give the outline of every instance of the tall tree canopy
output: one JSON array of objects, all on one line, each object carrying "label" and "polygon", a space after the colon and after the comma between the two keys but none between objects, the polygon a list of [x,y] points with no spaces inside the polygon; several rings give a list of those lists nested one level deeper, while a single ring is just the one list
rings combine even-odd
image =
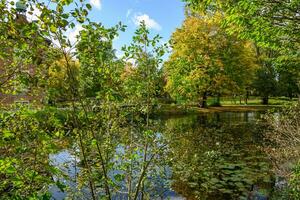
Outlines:
[{"label": "tall tree canopy", "polygon": [[[49,68],[48,70],[47,89],[47,97],[48,103],[53,104],[57,102],[68,101],[72,100],[72,96],[73,96],[72,92],[70,88],[69,79],[71,79],[68,74],[72,74],[73,84],[75,85],[75,89],[79,87],[79,76],[78,78],[79,70],[79,65],[78,61],[74,60],[70,61],[72,62],[71,68],[67,70],[64,58],[60,58],[53,62],[52,64]],[[78,93],[78,91],[75,92]],[[67,71],[69,70],[70,72]]]},{"label": "tall tree canopy", "polygon": [[126,27],[121,24],[119,24],[107,30],[102,24],[95,23],[91,23],[87,25],[83,25],[83,30],[80,32],[76,55],[77,55],[80,63],[81,89],[84,95],[84,96],[91,97],[109,98],[113,98],[117,97],[120,90],[120,83],[118,83],[118,79],[123,68],[122,61],[118,60],[115,54],[115,50],[112,43],[113,39],[118,36],[118,31],[120,30],[124,31]]},{"label": "tall tree canopy", "polygon": [[300,30],[300,0],[241,0],[237,1],[233,0],[182,0],[188,3],[188,6],[194,10],[209,12],[218,10],[223,12],[225,15],[225,25],[231,25],[226,27],[228,27],[230,32],[238,33],[242,37],[252,39],[261,45],[278,48],[293,48],[296,42],[298,47],[300,40],[299,36]]},{"label": "tall tree canopy", "polygon": [[[300,47],[300,0],[237,0],[239,1],[231,0],[182,0],[187,3],[187,7],[194,12],[198,13],[201,12],[207,13],[222,12],[224,16],[223,25],[229,33],[238,35],[239,37],[249,39],[256,43],[257,46],[270,49],[277,51],[276,56],[271,63],[280,73],[293,74],[297,83],[296,84],[292,83],[298,87],[293,91],[300,91],[300,67],[299,63]],[[292,62],[294,67],[290,68]],[[299,99],[300,101],[300,96],[298,92]]]},{"label": "tall tree canopy", "polygon": [[142,104],[147,104],[147,107],[155,102],[155,97],[157,97],[161,91],[160,91],[160,81],[162,81],[162,76],[161,71],[159,68],[162,62],[162,57],[165,53],[166,49],[166,44],[161,45],[161,38],[158,34],[152,38],[150,34],[150,30],[146,26],[146,25],[143,21],[135,32],[135,34],[133,37],[133,41],[130,46],[124,46],[122,50],[123,50],[125,55],[125,59],[134,61],[133,65],[124,78],[124,88],[127,98],[132,102],[138,102]]},{"label": "tall tree canopy", "polygon": [[202,97],[201,106],[206,106],[206,98],[208,94],[214,94],[218,96],[224,93],[234,92],[236,94],[245,89],[252,77],[255,67],[255,55],[251,44],[245,41],[238,40],[236,37],[228,35],[221,27],[221,14],[201,16],[192,15],[187,17],[182,26],[172,36],[171,42],[173,51],[169,60],[165,65],[165,71],[167,78],[167,84],[166,88],[175,99],[181,99],[198,100]]}]

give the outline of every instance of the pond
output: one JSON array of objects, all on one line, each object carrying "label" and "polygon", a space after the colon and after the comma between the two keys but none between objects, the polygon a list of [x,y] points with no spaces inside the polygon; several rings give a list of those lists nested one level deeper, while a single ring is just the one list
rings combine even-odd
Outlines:
[{"label": "pond", "polygon": [[[164,146],[163,151],[158,153],[153,161],[149,166],[145,180],[144,190],[145,194],[144,199],[210,199],[214,200],[223,199],[246,199],[254,193],[253,191],[257,191],[266,195],[272,186],[273,180],[268,161],[266,155],[262,152],[263,138],[263,128],[262,123],[257,121],[261,116],[262,112],[222,112],[197,115],[166,116],[157,118],[153,121],[155,133],[155,144],[148,149]],[[73,149],[66,149],[49,157],[53,165],[58,166],[66,175],[63,179],[55,177],[54,178],[61,179],[65,184],[69,186],[69,190],[62,192],[56,187],[51,187],[49,191],[53,194],[53,199],[63,199],[68,196],[74,199],[90,199],[89,190],[84,186],[78,189],[81,168],[79,159],[73,152],[78,151],[75,144]],[[113,199],[128,199],[126,176],[123,168],[117,168],[124,158],[128,158],[125,156],[128,144],[123,143],[117,146],[115,151],[118,156],[111,160],[115,167],[110,170],[109,175],[114,182],[118,182],[112,196]],[[139,164],[143,156],[140,149],[134,148],[138,155],[131,159],[130,165],[138,165],[131,168],[131,179],[138,179],[139,169]],[[154,154],[154,151],[149,150],[147,158]],[[132,180],[131,182],[134,186],[138,180]],[[120,181],[116,177],[122,177]],[[104,191],[98,191],[100,195]],[[141,193],[138,198],[142,198]]]}]

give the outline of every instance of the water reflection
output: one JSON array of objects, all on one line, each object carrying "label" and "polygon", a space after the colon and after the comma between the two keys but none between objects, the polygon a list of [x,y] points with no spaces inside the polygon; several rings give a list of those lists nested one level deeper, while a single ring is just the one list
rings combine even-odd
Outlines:
[{"label": "water reflection", "polygon": [[187,116],[179,118],[173,118],[166,120],[166,128],[165,135],[169,136],[170,146],[169,158],[173,160],[171,162],[173,173],[173,188],[179,193],[190,199],[238,199],[247,198],[254,185],[261,190],[269,188],[271,182],[270,167],[264,154],[260,151],[262,132],[260,125],[255,122],[260,115],[259,113],[217,113],[213,114],[196,116]]},{"label": "water reflection", "polygon": [[[271,181],[269,166],[265,156],[260,150],[262,143],[262,131],[260,125],[255,121],[260,117],[261,113],[255,112],[226,112],[222,113],[218,113],[198,115],[190,115],[177,117],[159,118],[155,120],[155,126],[151,128],[156,132],[155,136],[159,140],[152,140],[157,142],[156,146],[166,146],[163,152],[158,155],[147,172],[144,191],[149,195],[143,197],[146,199],[183,199],[183,196],[188,199],[239,199],[248,197],[252,187],[254,186],[260,190],[269,188]],[[60,170],[64,172],[70,179],[63,179],[64,183],[70,187],[69,192],[62,192],[57,188],[51,188],[50,190],[56,200],[63,199],[72,194],[74,199],[89,199],[89,190],[85,189],[77,190],[78,186],[74,181],[80,174],[79,160],[70,152],[65,150],[57,154],[50,156],[53,165],[60,166]],[[129,163],[127,159],[126,150],[130,144],[122,141],[115,151],[117,156],[112,161],[114,166],[109,174],[113,181],[118,182],[118,190],[114,190],[113,199],[128,199],[126,184],[126,180],[115,181],[115,177],[122,177],[126,179],[126,169],[118,168],[118,164],[129,164],[134,165],[141,161],[143,155],[136,157],[134,162]],[[139,171],[139,166],[133,167],[133,177],[137,179]],[[82,196],[74,197],[76,192]],[[136,142],[144,141],[137,138]],[[139,132],[133,137],[139,137]],[[137,152],[141,151],[140,149],[136,149]],[[136,184],[137,180],[132,180]],[[151,153],[147,156],[151,157]]]}]

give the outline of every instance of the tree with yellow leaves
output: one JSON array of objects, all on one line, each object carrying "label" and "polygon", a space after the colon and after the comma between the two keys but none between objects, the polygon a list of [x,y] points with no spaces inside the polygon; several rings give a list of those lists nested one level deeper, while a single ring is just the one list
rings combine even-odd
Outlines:
[{"label": "tree with yellow leaves", "polygon": [[213,15],[206,15],[202,16],[194,14],[188,15],[183,23],[182,27],[177,29],[172,35],[171,44],[173,50],[169,59],[164,68],[167,80],[166,90],[177,100],[185,100],[198,101],[200,107],[206,107],[207,95],[216,95],[219,103],[219,97],[223,94],[237,94],[244,93],[251,80],[255,70],[255,56],[254,51],[250,43],[246,41],[239,40],[235,37],[229,35],[222,29],[221,24],[222,15],[218,12]]},{"label": "tree with yellow leaves", "polygon": [[[75,60],[71,60],[71,69],[70,67],[71,72],[68,72],[68,69],[66,67],[65,60],[62,58],[57,60],[49,67],[48,73],[47,86],[47,94],[48,102],[52,104],[53,103],[61,102],[71,100],[72,96],[72,91],[70,90],[70,86],[68,83],[71,81],[68,79],[76,79],[71,83],[76,85],[75,88],[79,88],[79,62]],[[73,74],[73,77],[69,77],[69,74]]]}]

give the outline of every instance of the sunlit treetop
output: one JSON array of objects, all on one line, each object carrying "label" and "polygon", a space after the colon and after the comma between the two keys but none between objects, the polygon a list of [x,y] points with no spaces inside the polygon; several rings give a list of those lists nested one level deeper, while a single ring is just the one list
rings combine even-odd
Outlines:
[{"label": "sunlit treetop", "polygon": [[300,0],[282,0],[278,1],[270,0],[241,0],[237,1],[233,0],[183,0],[192,11],[205,13],[208,11],[215,11],[217,10],[223,12],[225,17],[224,24],[227,28],[228,32],[233,33],[238,33],[239,37],[250,39],[254,41],[259,45],[265,47],[284,50],[289,49],[293,49],[299,47],[300,37]]}]

